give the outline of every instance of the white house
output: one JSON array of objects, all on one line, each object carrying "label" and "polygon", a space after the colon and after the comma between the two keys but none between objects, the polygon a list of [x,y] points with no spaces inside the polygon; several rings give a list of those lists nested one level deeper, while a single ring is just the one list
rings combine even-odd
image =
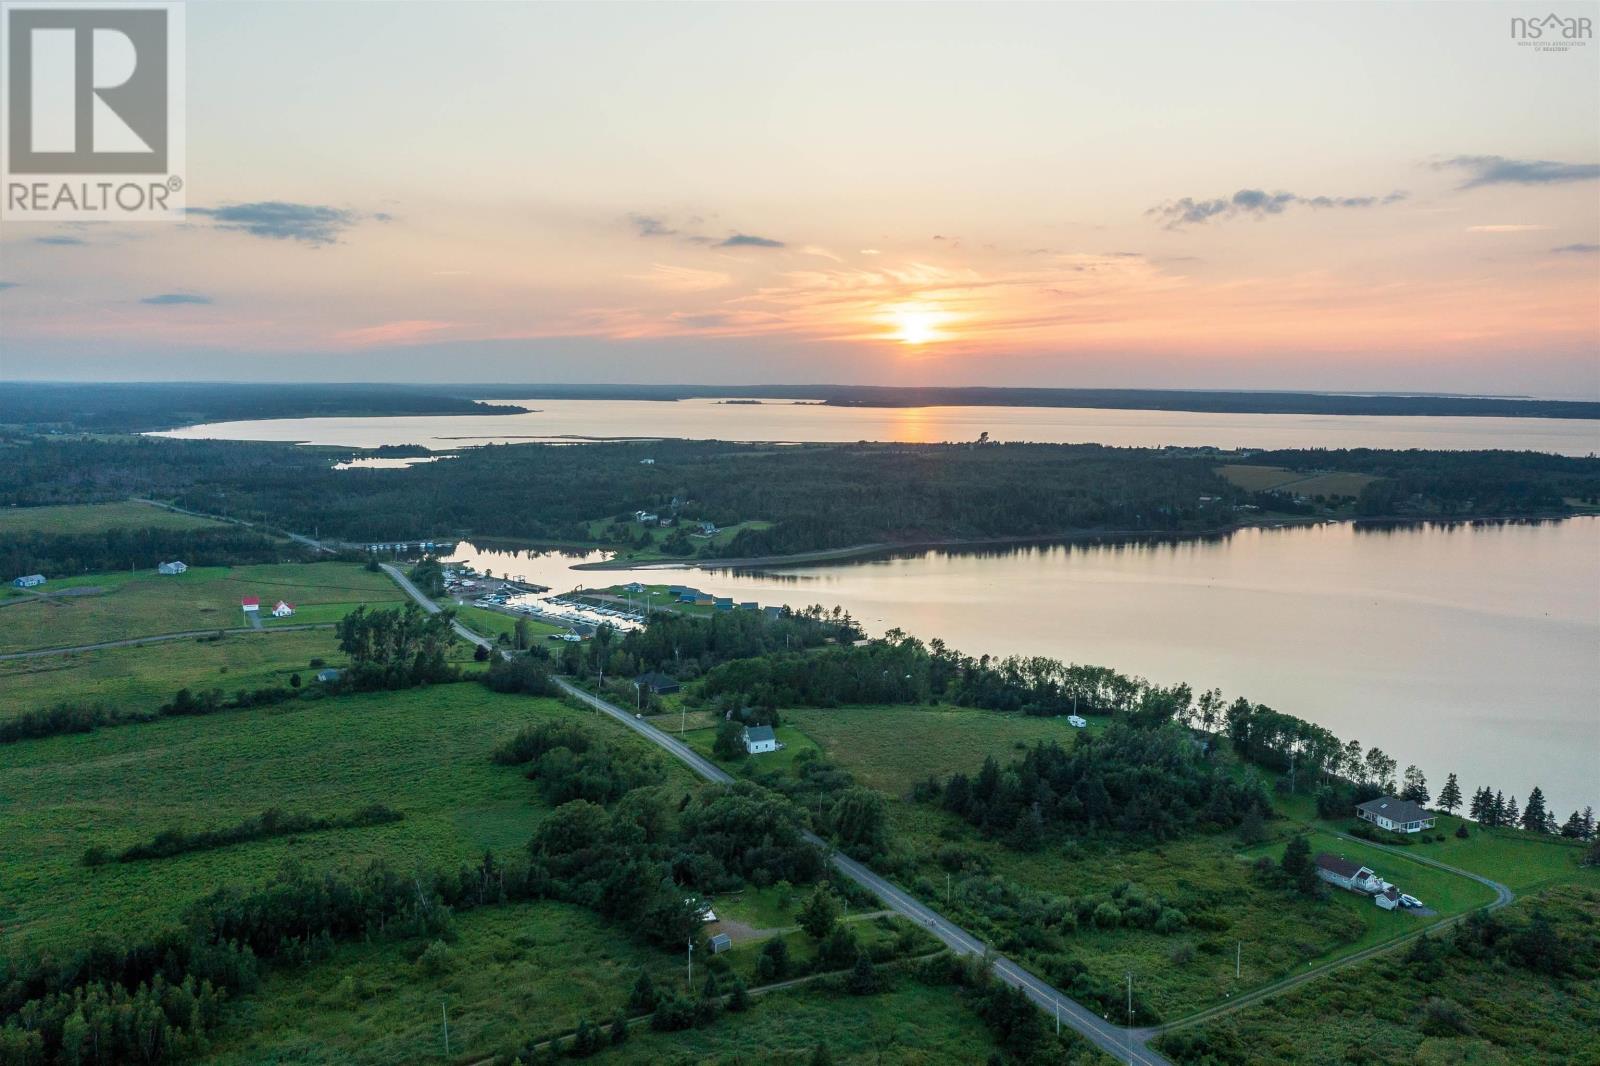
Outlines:
[{"label": "white house", "polygon": [[640,523],[646,525],[655,525],[659,520],[659,515],[653,512],[643,510],[635,511],[635,519]]},{"label": "white house", "polygon": [[1372,894],[1382,891],[1383,884],[1374,871],[1358,863],[1327,853],[1319,853],[1314,860],[1315,873],[1321,879],[1346,890],[1368,894]]},{"label": "white house", "polygon": [[283,618],[291,616],[295,613],[293,606],[284,601],[280,600],[275,605],[271,612],[274,617],[279,618]]},{"label": "white house", "polygon": [[761,726],[748,726],[743,730],[742,739],[747,753],[751,755],[770,752],[777,750],[777,743],[773,727],[763,725]]},{"label": "white house", "polygon": [[651,458],[640,459],[640,465],[655,465],[655,459]]},{"label": "white house", "polygon": [[15,587],[22,588],[32,588],[43,584],[47,581],[41,573],[16,577],[12,583]]},{"label": "white house", "polygon": [[1073,714],[1067,716],[1067,720],[1070,726],[1077,728],[1085,728],[1087,724],[1086,720],[1080,716]]},{"label": "white house", "polygon": [[1400,833],[1416,833],[1435,827],[1436,817],[1413,802],[1390,796],[1384,796],[1356,806],[1356,813],[1358,817],[1385,829]]},{"label": "white house", "polygon": [[241,607],[244,612],[251,613],[258,613],[260,609],[260,602],[259,597],[243,597],[241,601]]},{"label": "white house", "polygon": [[1401,906],[1401,896],[1392,886],[1374,895],[1374,901],[1378,907],[1390,911],[1394,910]]},{"label": "white house", "polygon": [[186,564],[180,561],[173,561],[169,562],[163,562],[158,565],[158,573],[165,575],[172,575],[185,573],[188,568]]}]

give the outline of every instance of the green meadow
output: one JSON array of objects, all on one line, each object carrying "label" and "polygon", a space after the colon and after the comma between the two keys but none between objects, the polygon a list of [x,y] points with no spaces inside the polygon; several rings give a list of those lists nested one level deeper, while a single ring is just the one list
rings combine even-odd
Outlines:
[{"label": "green meadow", "polygon": [[174,512],[158,506],[131,501],[109,503],[0,508],[0,535],[34,532],[53,534],[74,534],[95,533],[113,529],[182,529],[217,528],[225,524],[213,520]]},{"label": "green meadow", "polygon": [[200,690],[221,689],[224,693],[287,685],[297,672],[308,685],[314,673],[310,660],[319,659],[336,668],[345,662],[332,629],[229,633],[220,639],[184,639],[159,644],[105,649],[0,662],[0,685],[7,695],[0,707],[0,717],[68,702],[104,706],[112,709],[149,710],[170,699],[179,687]]},{"label": "green meadow", "polygon": [[[1037,718],[964,708],[891,706],[783,710],[785,751],[748,760],[750,768],[787,771],[797,755],[811,747],[889,797],[891,851],[900,882],[1048,973],[1050,955],[1077,960],[1098,982],[1122,982],[1131,971],[1141,998],[1166,1020],[1180,1017],[1305,968],[1419,931],[1439,919],[1490,903],[1494,892],[1474,881],[1326,832],[1348,824],[1301,825],[1309,800],[1277,798],[1288,816],[1269,821],[1267,841],[1247,846],[1236,832],[1200,833],[1161,843],[1110,837],[1081,839],[1025,853],[984,838],[971,826],[933,804],[917,804],[908,797],[914,783],[958,771],[973,773],[988,755],[1005,764],[1038,740],[1071,744],[1078,731],[1061,718]],[[1002,917],[988,898],[1003,884],[1069,898],[1113,892],[1130,883],[1194,919],[1175,932],[1082,925],[1058,945],[1037,946],[1018,939],[1017,919]],[[1277,862],[1290,835],[1311,829],[1311,847],[1358,859],[1439,912],[1436,917],[1380,910],[1367,897],[1335,891],[1326,900],[1311,900],[1255,877],[1250,865],[1263,856]],[[1475,835],[1471,842],[1417,846],[1418,853],[1492,875],[1526,864],[1526,879],[1542,880],[1564,870],[1576,874],[1577,848]],[[686,735],[691,744],[709,754],[715,730],[701,728]],[[1104,720],[1090,719],[1089,732],[1103,730]]]},{"label": "green meadow", "polygon": [[[44,591],[51,593],[76,590],[81,594],[50,596],[0,607],[0,653],[45,648],[67,647],[193,630],[238,628],[249,624],[240,606],[242,597],[257,596],[262,602],[263,626],[277,626],[336,621],[359,604],[391,604],[404,597],[388,577],[351,563],[317,562],[193,568],[178,575],[158,575],[154,570],[82,576],[48,584]],[[296,615],[279,621],[266,614],[280,598],[296,607]]]},{"label": "green meadow", "polygon": [[[313,869],[386,859],[401,869],[437,869],[480,858],[485,850],[522,847],[541,815],[531,786],[518,772],[490,763],[491,749],[526,723],[575,713],[556,701],[496,694],[472,682],[396,692],[296,701],[272,707],[174,719],[9,745],[0,768],[0,920],[10,945],[78,942],[99,931],[132,936],[176,919],[190,902],[224,883],[254,885],[291,859]],[[333,817],[379,802],[406,815],[393,824],[272,839],[153,861],[87,867],[81,859],[91,845],[118,851],[174,826],[195,830],[222,828],[269,808]]]}]

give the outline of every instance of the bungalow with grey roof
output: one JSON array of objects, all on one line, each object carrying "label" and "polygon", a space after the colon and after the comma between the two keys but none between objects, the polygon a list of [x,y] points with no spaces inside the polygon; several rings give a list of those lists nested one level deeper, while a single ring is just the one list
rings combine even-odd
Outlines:
[{"label": "bungalow with grey roof", "polygon": [[1358,805],[1355,810],[1358,818],[1398,833],[1417,833],[1434,827],[1436,820],[1435,816],[1414,802],[1390,796],[1383,796]]},{"label": "bungalow with grey roof", "polygon": [[746,726],[742,734],[743,743],[748,754],[754,754],[772,752],[777,750],[777,743],[773,727],[766,725]]}]

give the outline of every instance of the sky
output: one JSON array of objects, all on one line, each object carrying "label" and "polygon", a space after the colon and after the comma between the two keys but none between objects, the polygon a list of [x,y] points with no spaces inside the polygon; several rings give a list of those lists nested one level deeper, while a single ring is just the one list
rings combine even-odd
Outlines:
[{"label": "sky", "polygon": [[1508,30],[1515,16],[1600,16],[1597,3],[633,4],[190,2],[187,6],[187,219],[181,223],[49,225],[0,221],[0,379],[960,384],[1429,391],[1600,398],[1600,40],[1560,53],[1519,47]]}]

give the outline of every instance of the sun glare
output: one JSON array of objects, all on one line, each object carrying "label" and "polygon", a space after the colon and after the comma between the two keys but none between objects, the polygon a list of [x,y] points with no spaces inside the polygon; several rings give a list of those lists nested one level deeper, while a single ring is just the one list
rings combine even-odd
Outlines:
[{"label": "sun glare", "polygon": [[903,344],[910,346],[918,346],[944,340],[947,336],[938,328],[947,316],[942,313],[921,305],[907,305],[892,309],[889,317],[895,328],[892,336]]}]

